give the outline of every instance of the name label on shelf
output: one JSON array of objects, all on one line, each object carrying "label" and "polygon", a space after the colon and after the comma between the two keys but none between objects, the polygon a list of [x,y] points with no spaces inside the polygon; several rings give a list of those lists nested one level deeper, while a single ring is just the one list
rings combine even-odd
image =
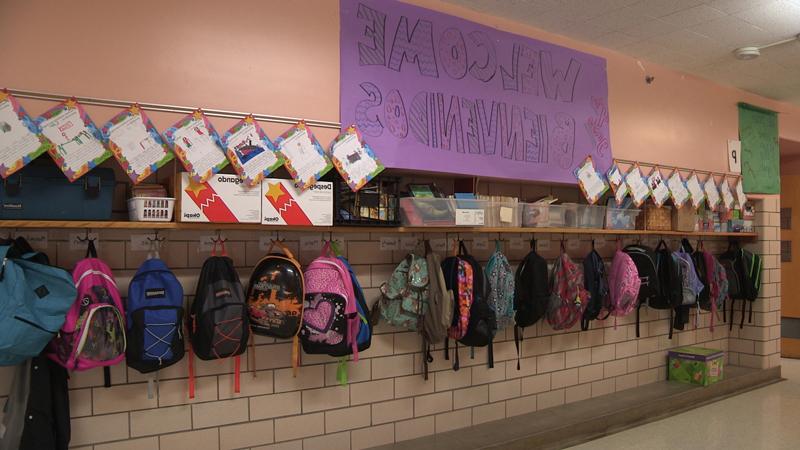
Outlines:
[{"label": "name label on shelf", "polygon": [[475,251],[481,250],[483,251],[488,250],[489,246],[489,242],[486,236],[475,235],[473,239],[472,246],[472,250]]},{"label": "name label on shelf", "polygon": [[458,226],[483,226],[484,224],[485,211],[482,209],[456,209],[455,218],[455,224]]},{"label": "name label on shelf", "polygon": [[396,237],[380,237],[380,241],[379,247],[381,251],[389,251],[400,250],[399,239]]}]

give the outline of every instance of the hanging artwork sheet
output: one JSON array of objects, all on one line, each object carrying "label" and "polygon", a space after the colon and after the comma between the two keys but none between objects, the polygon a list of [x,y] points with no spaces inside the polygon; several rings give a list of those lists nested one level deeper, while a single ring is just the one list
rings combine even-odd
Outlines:
[{"label": "hanging artwork sheet", "polygon": [[716,210],[720,202],[720,197],[718,188],[714,178],[713,173],[704,184],[704,192],[706,196],[708,209],[712,211]]},{"label": "hanging artwork sheet", "polygon": [[258,185],[264,177],[272,172],[283,164],[283,160],[280,154],[252,115],[248,115],[226,132],[222,139],[228,158],[237,174],[242,177],[248,186]]},{"label": "hanging artwork sheet", "polygon": [[212,125],[201,111],[197,110],[183,118],[165,132],[165,138],[173,148],[176,155],[192,178],[197,183],[204,183],[208,178],[217,173],[228,164],[219,136]]},{"label": "hanging artwork sheet", "polygon": [[660,170],[658,167],[654,167],[653,171],[648,178],[648,183],[650,191],[651,191],[653,200],[657,207],[662,207],[669,198],[670,192],[663,178]]},{"label": "hanging artwork sheet", "polygon": [[690,195],[685,182],[679,170],[676,169],[670,177],[667,182],[673,202],[676,208],[682,208],[689,199]]},{"label": "hanging artwork sheet", "polygon": [[630,191],[629,187],[625,181],[625,175],[620,171],[621,178],[622,180],[615,191],[614,194],[617,206],[622,206],[624,202],[626,197]]},{"label": "hanging artwork sheet", "polygon": [[4,90],[0,92],[0,177],[6,178],[22,168],[31,161],[52,148],[53,144],[41,133],[34,122],[12,95]]},{"label": "hanging artwork sheet", "polygon": [[622,186],[624,183],[623,175],[615,161],[611,166],[607,172],[607,176],[608,182],[612,191],[616,193],[618,187]]},{"label": "hanging artwork sheet", "polygon": [[735,200],[732,192],[728,183],[727,178],[723,178],[722,182],[720,184],[720,191],[722,195],[722,203],[725,209],[729,211],[733,209]]},{"label": "hanging artwork sheet", "polygon": [[692,172],[690,176],[687,180],[687,188],[690,194],[691,201],[694,209],[698,209],[702,204],[705,199],[705,193],[700,183],[696,173]]},{"label": "hanging artwork sheet", "polygon": [[626,183],[630,190],[635,206],[640,207],[651,194],[650,188],[643,178],[639,165],[635,164],[629,171],[625,178]]},{"label": "hanging artwork sheet", "polygon": [[744,191],[743,186],[743,181],[742,177],[739,177],[735,189],[738,207],[740,209],[744,209],[744,206],[747,201],[747,197]]},{"label": "hanging artwork sheet", "polygon": [[49,151],[50,155],[71,182],[76,180],[111,156],[111,152],[104,147],[101,133],[79,103],[74,99],[70,99],[55,106],[38,117],[36,121],[42,132],[54,145]]},{"label": "hanging artwork sheet", "polygon": [[113,154],[134,184],[138,184],[165,164],[173,159],[173,155],[152,123],[145,113],[138,105],[134,104],[122,111],[107,122],[101,130],[103,137],[107,142]]},{"label": "hanging artwork sheet", "polygon": [[285,166],[293,178],[296,187],[303,191],[314,184],[333,167],[333,165],[316,139],[303,121],[301,121],[278,137],[275,143],[285,160]]},{"label": "hanging artwork sheet", "polygon": [[579,167],[575,171],[579,186],[589,204],[595,204],[603,194],[610,188],[603,178],[601,174],[597,172],[594,165],[590,154]]},{"label": "hanging artwork sheet", "polygon": [[372,149],[363,139],[361,134],[354,125],[350,125],[345,131],[335,138],[330,147],[330,153],[333,164],[352,191],[356,192],[385,169],[375,155]]}]

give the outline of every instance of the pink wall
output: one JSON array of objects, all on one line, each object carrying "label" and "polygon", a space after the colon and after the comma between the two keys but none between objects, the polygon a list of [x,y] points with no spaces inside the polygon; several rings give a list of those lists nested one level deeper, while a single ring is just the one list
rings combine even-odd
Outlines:
[{"label": "pink wall", "polygon": [[[0,4],[0,42],[4,43],[0,68],[0,87],[45,91],[55,93],[217,108],[338,121],[338,2],[331,0],[304,0],[300,2],[241,0],[236,3],[202,0],[189,3],[142,0],[136,2],[3,0]],[[601,55],[608,59],[612,146],[615,157],[719,171],[727,170],[726,139],[737,138],[738,120],[736,102],[745,101],[780,111],[780,133],[785,139],[800,140],[800,107],[783,104],[648,63],[643,63],[656,82],[646,86],[643,73],[634,59],[590,45],[435,0],[414,0],[410,2],[518,33]],[[177,119],[173,114],[153,114],[157,127],[163,129]],[[104,122],[114,112],[104,108],[89,108],[96,122]],[[48,104],[23,100],[31,114],[40,114]],[[335,134],[330,130],[317,130],[320,140],[327,143]],[[267,125],[265,130],[274,136],[287,127],[283,125]],[[218,129],[226,129],[232,121],[213,119]]]}]

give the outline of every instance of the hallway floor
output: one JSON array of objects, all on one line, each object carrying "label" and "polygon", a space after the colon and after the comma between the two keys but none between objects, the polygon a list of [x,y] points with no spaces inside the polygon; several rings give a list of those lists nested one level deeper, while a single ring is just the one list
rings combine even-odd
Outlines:
[{"label": "hallway floor", "polygon": [[612,450],[633,449],[642,450],[679,449],[683,450],[700,449],[706,450],[721,449],[729,450],[736,449],[800,449],[800,360],[782,359],[782,375],[785,381],[739,395],[661,420],[627,430],[570,448],[574,450]]}]

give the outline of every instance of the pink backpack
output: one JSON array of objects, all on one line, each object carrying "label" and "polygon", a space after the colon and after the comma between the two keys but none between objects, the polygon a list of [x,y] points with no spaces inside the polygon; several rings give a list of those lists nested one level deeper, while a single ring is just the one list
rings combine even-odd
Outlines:
[{"label": "pink backpack", "polygon": [[337,357],[353,354],[354,361],[358,361],[358,352],[357,337],[359,329],[359,319],[357,311],[357,301],[349,271],[339,259],[330,255],[330,244],[326,243],[320,256],[311,262],[304,273],[305,294],[303,318],[300,336],[304,352],[310,354],[326,354]]},{"label": "pink backpack", "polygon": [[615,329],[616,327],[616,317],[624,316],[630,313],[637,307],[638,301],[638,296],[641,283],[636,266],[631,257],[626,253],[622,251],[621,244],[622,243],[618,242],[617,249],[613,259],[609,277],[609,314],[615,317]]},{"label": "pink backpack", "polygon": [[555,262],[552,270],[551,283],[551,292],[546,317],[548,322],[554,330],[569,329],[580,321],[587,306],[590,293],[584,288],[584,275],[582,269],[573,262],[566,253],[562,242],[562,252]]},{"label": "pink backpack", "polygon": [[[126,347],[125,316],[122,301],[110,268],[102,260],[98,259],[93,241],[90,241],[86,258],[78,262],[73,272],[73,278],[77,291],[77,297],[67,314],[64,324],[56,337],[50,343],[49,358],[71,371],[81,371],[99,367],[105,367],[118,364],[124,360]],[[110,372],[106,371],[106,386],[110,386]]]}]

